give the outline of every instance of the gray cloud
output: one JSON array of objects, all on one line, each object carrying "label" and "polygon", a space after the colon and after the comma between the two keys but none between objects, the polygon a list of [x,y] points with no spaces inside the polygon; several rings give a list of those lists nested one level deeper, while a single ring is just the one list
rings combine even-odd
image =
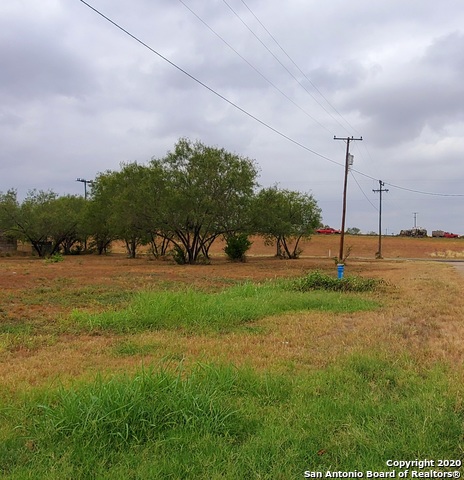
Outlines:
[{"label": "gray cloud", "polygon": [[42,100],[46,97],[60,95],[74,97],[82,96],[95,86],[89,68],[84,59],[73,51],[60,44],[47,25],[32,26],[28,25],[15,26],[2,24],[0,27],[3,31],[0,43],[0,60],[2,67],[0,75],[0,93],[4,103]]},{"label": "gray cloud", "polygon": [[[456,0],[443,0],[439,6],[433,2],[392,0],[383,4],[354,0],[347,9],[345,2],[294,1],[250,0],[246,2],[307,76],[288,59],[240,0],[227,1],[284,65],[284,69],[222,1],[184,0],[186,4],[254,66],[261,76],[212,33],[179,2],[171,0],[149,1],[93,0],[89,2],[173,62],[245,110],[297,142],[338,163],[344,163],[344,143],[334,141],[332,136],[363,135],[365,141],[353,147],[356,169],[377,179],[419,190],[459,193],[464,177],[461,158],[464,152],[463,129],[464,12]],[[339,225],[343,168],[292,143],[234,108],[183,74],[84,6],[81,2],[45,0],[39,4],[26,0],[0,4],[0,145],[0,191],[15,187],[24,194],[29,188],[51,188],[59,192],[81,193],[76,176],[90,177],[107,169],[117,169],[121,161],[147,161],[153,156],[163,156],[182,135],[256,159],[262,170],[260,183],[313,192],[323,208],[324,222]],[[385,215],[391,232],[408,226],[404,211],[421,211],[425,226],[449,229],[463,207],[458,197],[447,202],[390,187]],[[371,193],[377,181],[354,173],[356,180],[350,179],[348,221],[368,232],[377,226],[376,196]],[[269,79],[286,97],[262,77]]]},{"label": "gray cloud", "polygon": [[464,96],[464,85],[459,80],[463,75],[462,60],[458,53],[460,48],[464,47],[464,35],[455,32],[435,40],[425,49],[425,54],[413,59],[400,59],[397,65],[390,69],[384,68],[362,84],[346,101],[345,106],[350,109],[357,109],[366,119],[367,131],[376,143],[383,144],[394,142],[408,142],[418,138],[426,126],[441,133],[449,125],[463,120],[464,104],[458,100]]}]

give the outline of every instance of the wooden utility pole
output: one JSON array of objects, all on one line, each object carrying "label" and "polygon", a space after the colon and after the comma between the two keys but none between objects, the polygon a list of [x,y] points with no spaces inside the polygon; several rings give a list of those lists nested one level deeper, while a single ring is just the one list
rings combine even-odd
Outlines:
[{"label": "wooden utility pole", "polygon": [[344,183],[343,198],[342,217],[342,221],[340,243],[339,257],[338,258],[339,263],[344,263],[344,240],[345,230],[346,208],[347,182],[348,178],[349,164],[350,157],[349,148],[351,141],[362,141],[362,137],[358,138],[350,137],[338,137],[334,136],[334,140],[342,140],[346,141],[346,147],[345,168]]},{"label": "wooden utility pole", "polygon": [[374,194],[375,193],[379,193],[380,195],[379,210],[379,242],[378,251],[376,254],[376,258],[380,258],[379,259],[383,258],[382,255],[382,245],[381,241],[382,237],[382,192],[386,192],[390,191],[387,189],[383,189],[383,188],[385,184],[380,179],[379,181],[379,189],[373,189]]}]

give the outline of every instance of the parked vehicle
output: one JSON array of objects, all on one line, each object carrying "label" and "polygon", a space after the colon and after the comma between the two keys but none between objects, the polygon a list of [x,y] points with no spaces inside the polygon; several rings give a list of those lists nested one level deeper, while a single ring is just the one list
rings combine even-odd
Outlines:
[{"label": "parked vehicle", "polygon": [[438,230],[436,231],[432,231],[432,237],[447,238],[458,238],[459,236],[458,234],[454,234],[454,233]]},{"label": "parked vehicle", "polygon": [[400,236],[414,237],[418,238],[427,237],[427,230],[422,228],[412,228],[414,229],[402,230],[400,232]]},{"label": "parked vehicle", "polygon": [[321,228],[317,230],[316,229],[316,233],[321,234],[341,234],[341,231],[328,227],[326,228]]}]

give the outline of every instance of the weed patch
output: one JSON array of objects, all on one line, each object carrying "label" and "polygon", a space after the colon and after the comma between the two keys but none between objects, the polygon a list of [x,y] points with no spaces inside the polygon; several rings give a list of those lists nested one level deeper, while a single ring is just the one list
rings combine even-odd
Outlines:
[{"label": "weed patch", "polygon": [[44,259],[44,261],[46,264],[59,263],[63,261],[64,261],[64,256],[59,253],[54,253],[54,254]]},{"label": "weed patch", "polygon": [[343,292],[370,292],[378,289],[386,283],[381,280],[361,277],[359,276],[347,276],[341,279],[335,278],[319,271],[315,271],[294,281],[293,285],[296,290],[305,292],[312,290],[323,290]]},{"label": "weed patch", "polygon": [[464,416],[462,406],[451,393],[446,373],[438,367],[421,373],[409,364],[401,365],[375,356],[351,356],[327,369],[290,377],[273,374],[258,374],[250,369],[230,366],[198,365],[190,371],[142,371],[131,377],[98,378],[93,383],[41,394],[25,400],[21,405],[2,409],[3,425],[9,427],[0,429],[0,470],[6,479],[30,478],[32,471],[36,479],[81,478],[173,478],[200,479],[223,478],[302,478],[304,471],[383,471],[387,459],[418,458],[459,458]]},{"label": "weed patch", "polygon": [[143,330],[182,329],[191,332],[224,332],[243,324],[268,316],[297,311],[315,310],[337,312],[349,312],[372,309],[378,306],[374,301],[357,296],[341,295],[336,292],[304,292],[289,288],[287,282],[266,282],[262,284],[245,283],[214,293],[208,293],[191,289],[180,291],[164,291],[144,292],[137,294],[127,308],[117,311],[108,311],[97,314],[91,314],[75,310],[72,315],[72,320],[82,327],[90,330],[109,329],[118,332],[130,332]]}]

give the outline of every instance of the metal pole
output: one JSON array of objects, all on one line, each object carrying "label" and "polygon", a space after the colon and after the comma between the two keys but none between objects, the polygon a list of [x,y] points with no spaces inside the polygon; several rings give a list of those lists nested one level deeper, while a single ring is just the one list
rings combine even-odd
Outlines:
[{"label": "metal pole", "polygon": [[81,182],[84,184],[84,197],[86,201],[87,199],[87,184],[92,184],[93,182],[92,180],[88,180],[81,178],[77,178],[76,181]]},{"label": "metal pole", "polygon": [[[78,178],[75,180],[84,184],[84,198],[86,202],[87,200],[87,183],[91,184],[94,182],[91,180],[87,180],[82,178]],[[85,237],[84,240],[84,251],[87,251],[87,237]]]}]

